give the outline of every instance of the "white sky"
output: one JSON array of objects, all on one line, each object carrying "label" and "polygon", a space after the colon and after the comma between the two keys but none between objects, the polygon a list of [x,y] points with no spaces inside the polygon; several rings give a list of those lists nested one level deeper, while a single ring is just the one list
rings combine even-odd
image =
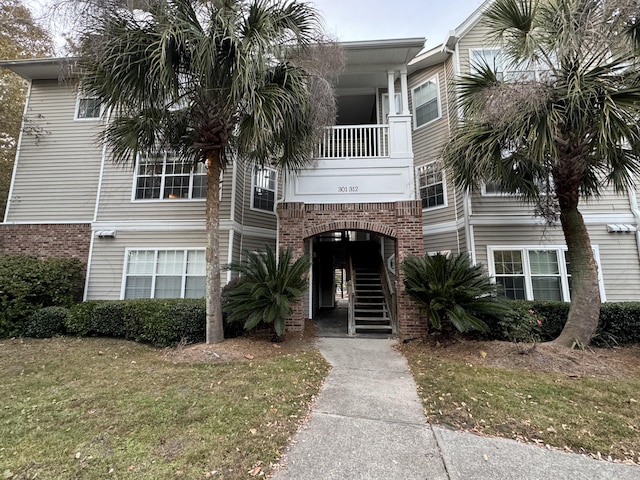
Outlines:
[{"label": "white sky", "polygon": [[432,47],[444,42],[449,31],[454,29],[468,17],[482,4],[484,0],[310,0],[323,14],[327,32],[335,36],[341,41],[368,40],[419,37],[427,37],[427,46]]},{"label": "white sky", "polygon": [[[308,0],[321,12],[324,18],[327,32],[341,41],[370,40],[399,38],[422,37],[427,38],[427,47],[432,47],[444,42],[449,31],[454,29],[482,4],[484,0]],[[36,18],[40,17],[41,11],[57,0],[24,0],[30,6]],[[43,22],[51,28],[57,28],[49,22]],[[62,32],[53,32],[55,38]]]}]

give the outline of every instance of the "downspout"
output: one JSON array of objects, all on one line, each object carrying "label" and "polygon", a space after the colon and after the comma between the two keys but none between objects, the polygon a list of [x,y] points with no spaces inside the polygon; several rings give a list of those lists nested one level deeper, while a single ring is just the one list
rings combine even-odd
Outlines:
[{"label": "downspout", "polygon": [[[472,213],[470,194],[469,190],[466,188],[463,198],[463,203],[464,223],[466,234],[466,243],[467,253],[471,255],[472,262],[475,266],[476,262],[475,242],[473,228],[470,222],[470,217]],[[460,69],[459,44],[456,40],[454,51],[454,73],[458,78],[460,75]],[[460,121],[463,117],[463,113],[460,105],[457,105],[457,116]],[[456,93],[456,102],[457,100],[457,91]]]},{"label": "downspout", "polygon": [[[454,208],[455,232],[457,253],[460,254],[460,236],[458,226],[458,199],[457,186],[454,184],[453,192]],[[451,104],[449,96],[449,80],[447,76],[447,67],[445,62],[444,69],[445,84],[446,86],[445,93],[447,104],[447,128],[448,138],[451,138],[451,121],[450,110]],[[454,50],[452,50],[445,45],[442,51],[451,55],[455,54]],[[455,66],[455,59],[454,64]]]},{"label": "downspout", "polygon": [[22,147],[23,134],[24,130],[24,125],[26,118],[30,99],[33,80],[30,80],[25,102],[20,130],[18,140],[14,162],[9,192],[8,193],[7,202],[5,206],[4,223],[7,223],[12,199],[19,159]]},{"label": "downspout", "polygon": [[638,205],[637,194],[635,187],[633,190],[629,189],[628,193],[631,212],[635,218],[636,224],[636,234],[635,232],[636,239],[636,243],[638,251],[639,257],[640,259],[640,210]]},{"label": "downspout", "polygon": [[[107,148],[106,143],[103,143],[102,156],[98,183],[96,197],[96,201],[91,231],[90,245],[89,249],[83,296],[83,301],[87,301],[89,282],[91,274],[91,269],[94,246],[95,236],[93,229],[93,223],[97,222],[102,187],[103,181],[104,171],[107,153]],[[109,111],[106,116],[106,124],[110,123],[111,111]]]}]

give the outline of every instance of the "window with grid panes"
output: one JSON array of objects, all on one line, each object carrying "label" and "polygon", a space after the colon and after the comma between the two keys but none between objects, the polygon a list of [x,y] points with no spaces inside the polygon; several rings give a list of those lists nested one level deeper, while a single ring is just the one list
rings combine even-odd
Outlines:
[{"label": "window with grid panes", "polygon": [[444,179],[444,174],[436,162],[432,162],[417,168],[418,186],[423,209],[426,209],[445,205],[446,199]]},{"label": "window with grid panes", "polygon": [[277,173],[274,169],[263,167],[256,167],[254,170],[252,196],[252,208],[270,212],[274,212],[277,186]]},{"label": "window with grid panes", "polygon": [[440,117],[438,93],[438,85],[435,77],[412,90],[412,98],[414,114],[414,124],[416,128],[426,124]]},{"label": "window with grid panes", "polygon": [[202,298],[205,294],[205,250],[130,250],[127,255],[123,297],[127,299],[140,298]]},{"label": "window with grid panes", "polygon": [[101,100],[97,97],[92,97],[80,96],[77,102],[77,106],[75,115],[75,119],[80,120],[96,120],[100,118],[102,113],[102,104]]},{"label": "window with grid panes", "polygon": [[195,166],[189,162],[185,162],[165,154],[160,158],[139,160],[136,171],[135,200],[151,200],[204,199],[206,195],[206,166],[200,161]]},{"label": "window with grid panes", "polygon": [[571,277],[568,263],[566,259],[566,250],[562,248],[523,248],[519,249],[501,249],[492,251],[495,281],[499,286],[499,292],[509,298],[546,301],[570,301]]}]

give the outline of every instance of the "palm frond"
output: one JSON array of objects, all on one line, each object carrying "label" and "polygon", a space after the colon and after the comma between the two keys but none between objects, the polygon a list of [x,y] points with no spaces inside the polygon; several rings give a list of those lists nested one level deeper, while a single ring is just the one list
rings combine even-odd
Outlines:
[{"label": "palm frond", "polygon": [[307,276],[310,266],[308,257],[300,257],[294,261],[292,249],[281,250],[277,256],[273,249],[269,247],[263,252],[244,252],[244,261],[228,265],[226,268],[240,274],[240,279],[236,287],[231,289],[227,296],[224,308],[230,321],[244,323],[246,329],[251,329],[261,322],[273,325],[278,336],[283,336],[285,327],[284,320],[292,311],[292,303],[298,300],[304,292],[308,283]]},{"label": "palm frond", "polygon": [[441,328],[444,321],[450,322],[461,332],[472,330],[486,331],[488,327],[479,317],[484,316],[499,316],[510,311],[509,306],[500,298],[496,297],[495,287],[484,273],[481,265],[473,266],[465,253],[449,257],[439,254],[434,256],[416,257],[408,257],[402,265],[405,276],[405,287],[407,292],[421,307],[427,314],[432,325],[437,329]]}]

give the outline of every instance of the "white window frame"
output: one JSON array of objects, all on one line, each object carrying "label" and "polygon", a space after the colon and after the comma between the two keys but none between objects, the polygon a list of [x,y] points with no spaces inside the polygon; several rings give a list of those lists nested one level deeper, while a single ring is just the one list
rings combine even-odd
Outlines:
[{"label": "white window frame", "polygon": [[[413,120],[414,130],[422,128],[442,118],[442,113],[441,98],[439,86],[439,80],[438,75],[434,75],[434,76],[428,79],[416,86],[411,89],[412,106],[413,116]],[[415,101],[416,96],[415,94],[416,90],[417,90],[429,83],[434,83],[436,87],[436,97],[435,97],[437,104],[437,116],[423,124],[419,125],[417,123],[417,118],[416,111],[417,107],[424,105],[422,104],[418,106]]]},{"label": "white window frame", "polygon": [[[438,169],[441,175],[441,180],[443,192],[443,204],[432,206],[422,207],[422,211],[430,210],[428,211],[444,208],[448,206],[447,188],[446,179],[446,173],[443,167]],[[420,174],[421,176],[420,170],[429,166],[434,165],[437,167],[440,162],[438,160],[434,160],[417,166],[415,168],[415,177],[417,184],[416,186],[417,190],[418,198],[422,203],[422,197],[420,191]]]},{"label": "white window frame", "polygon": [[[206,282],[206,272],[202,275],[187,275],[187,263],[188,253],[192,251],[205,252],[206,256],[206,249],[199,247],[192,248],[190,247],[149,247],[147,248],[126,248],[123,262],[121,290],[120,295],[120,299],[125,299],[126,283],[129,276],[128,272],[129,264],[128,260],[131,252],[153,252],[154,256],[154,270],[151,276],[150,297],[143,298],[155,298],[156,283],[157,277],[163,275],[158,275],[158,258],[160,252],[171,251],[183,253],[183,267],[181,277],[181,296],[176,298],[185,298],[186,280],[188,276],[205,277]],[[205,260],[205,269],[206,267],[206,258]]]},{"label": "white window frame", "polygon": [[[275,215],[278,198],[278,183],[279,179],[277,170],[273,168],[267,167],[254,166],[252,170],[251,179],[250,209],[254,211],[259,212]],[[259,171],[268,170],[272,172],[275,176],[274,183],[274,188],[273,192],[274,196],[274,202],[273,209],[269,210],[260,208],[254,206],[254,202],[256,187],[256,178]],[[260,187],[266,190],[271,191],[269,188]]]},{"label": "white window frame", "polygon": [[[496,284],[496,277],[494,252],[499,251],[520,251],[521,253],[526,300],[533,301],[533,292],[532,277],[529,256],[529,251],[555,251],[558,259],[558,269],[560,278],[562,302],[571,302],[569,287],[568,276],[565,258],[567,247],[563,245],[493,245],[487,247],[487,254],[488,272],[492,282]],[[602,302],[606,302],[606,296],[605,291],[598,245],[592,245],[592,248],[598,271],[598,282]]]},{"label": "white window frame", "polygon": [[497,192],[487,192],[486,189],[486,182],[483,182],[481,186],[481,195],[485,197],[516,197],[520,195],[519,193],[514,193],[501,191]]},{"label": "white window frame", "polygon": [[540,67],[535,66],[526,70],[523,68],[518,67],[509,69],[505,57],[500,58],[503,49],[499,47],[494,46],[492,47],[470,48],[469,51],[469,69],[470,73],[476,73],[478,64],[474,57],[476,52],[480,52],[482,57],[486,58],[484,52],[497,52],[495,56],[497,60],[493,65],[487,62],[488,64],[496,74],[497,80],[512,79],[522,80],[526,81],[539,79],[541,75]]},{"label": "white window frame", "polygon": [[[167,174],[167,160],[174,158],[165,152],[162,159],[162,171],[159,175],[161,181],[160,186],[160,198],[136,198],[138,186],[138,181],[140,177],[153,178],[153,175],[140,175],[140,168],[142,163],[140,158],[137,160],[134,172],[131,200],[133,202],[141,202],[145,203],[160,202],[204,202],[206,199],[206,167],[204,172],[199,173],[195,171],[197,167],[193,167],[188,173],[189,177],[188,198],[171,198],[171,196],[164,197],[165,193],[165,184],[167,177],[180,176],[185,176],[188,174]],[[205,196],[193,198],[194,184],[194,176],[204,176],[205,180]],[[222,189],[220,189],[220,195],[222,195]],[[161,161],[158,158],[158,163]]]},{"label": "white window frame", "polygon": [[83,100],[99,100],[99,97],[95,96],[87,95],[81,93],[77,93],[76,102],[74,114],[74,121],[97,121],[101,120],[104,108],[101,102],[99,114],[97,117],[83,117],[79,116],[80,111],[80,107]]},{"label": "white window frame", "polygon": [[493,65],[486,61],[486,54],[490,52],[493,55],[495,51],[495,58],[499,60],[502,52],[502,49],[498,47],[482,47],[478,48],[469,48],[469,67],[470,73],[477,73],[477,67],[479,64],[475,57],[478,53],[482,58],[496,74],[499,80],[502,80],[506,71],[506,67],[503,62],[498,61]]}]

